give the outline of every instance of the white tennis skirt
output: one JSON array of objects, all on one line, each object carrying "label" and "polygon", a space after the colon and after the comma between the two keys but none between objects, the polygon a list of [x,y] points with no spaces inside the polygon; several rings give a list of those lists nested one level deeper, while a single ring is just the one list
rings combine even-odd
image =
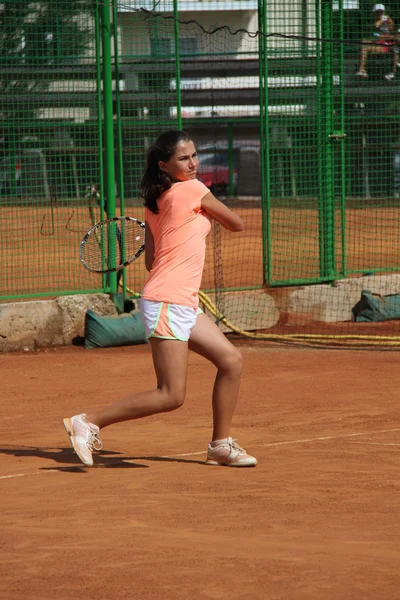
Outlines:
[{"label": "white tennis skirt", "polygon": [[200,308],[196,310],[190,307],[163,302],[141,299],[140,304],[140,313],[147,338],[155,337],[165,339],[173,339],[188,342],[191,332],[196,322],[197,316],[203,312]]}]

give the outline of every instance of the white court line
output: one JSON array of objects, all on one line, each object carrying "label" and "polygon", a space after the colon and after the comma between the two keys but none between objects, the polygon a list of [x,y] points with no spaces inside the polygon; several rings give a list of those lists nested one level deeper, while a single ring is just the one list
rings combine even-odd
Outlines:
[{"label": "white court line", "polygon": [[389,446],[394,446],[399,447],[400,445],[400,443],[394,443],[376,442],[360,441],[356,441],[350,440],[353,442],[351,443],[368,445]]},{"label": "white court line", "polygon": [[[387,433],[396,432],[400,431],[400,428],[396,428],[394,429],[384,430],[378,431],[357,433],[345,434],[333,436],[326,436],[311,438],[292,440],[284,441],[280,442],[266,443],[261,443],[256,446],[258,447],[272,447],[284,445],[289,445],[294,444],[315,442],[320,441],[327,441],[331,440],[347,438],[381,434]],[[197,452],[195,453],[179,454],[167,456],[163,456],[162,458],[171,458],[178,457],[191,456],[205,454],[205,452]],[[365,442],[358,442],[361,443],[367,443]]]},{"label": "white court line", "polygon": [[58,469],[48,469],[45,471],[40,471],[29,473],[23,473],[0,476],[0,479],[9,479],[19,477],[30,476],[39,475],[44,473],[53,472],[59,472]]},{"label": "white court line", "polygon": [[373,435],[400,431],[400,428],[394,428],[396,429],[383,430],[379,431],[358,433],[347,434],[332,436],[327,436],[305,439],[292,440],[280,442],[270,443],[262,444],[264,443],[259,444],[260,447],[271,447],[283,445],[302,443],[306,443],[320,441],[327,441],[331,440],[348,438],[352,437]]},{"label": "white court line", "polygon": [[[272,447],[286,445],[315,442],[349,438],[390,433],[400,431],[400,428],[391,429],[378,431],[357,433],[345,434],[333,436],[325,436],[305,439],[289,440],[281,442],[265,443],[258,444],[258,447]],[[0,476],[0,479],[10,479],[20,477],[35,475],[52,472],[60,472],[60,469],[46,469],[48,470],[29,473],[22,473],[3,476]],[[163,456],[159,458],[174,458],[203,455],[207,452],[202,451],[201,452],[185,453]],[[398,446],[399,444],[379,443],[375,443],[379,445],[387,445]],[[361,443],[373,443],[375,442],[358,442]]]}]

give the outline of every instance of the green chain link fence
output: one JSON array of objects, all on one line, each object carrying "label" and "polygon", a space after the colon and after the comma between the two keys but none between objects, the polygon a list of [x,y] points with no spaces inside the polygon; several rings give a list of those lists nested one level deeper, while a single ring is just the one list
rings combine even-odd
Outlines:
[{"label": "green chain link fence", "polygon": [[221,199],[243,215],[247,230],[234,238],[215,225],[209,240],[203,288],[213,294],[223,315],[229,311],[225,292],[321,283],[368,274],[394,273],[399,270],[400,129],[398,103],[399,84],[400,10],[396,4],[387,7],[378,28],[373,4],[356,0],[299,0],[276,3],[268,0],[174,0],[146,1],[4,0],[0,7],[1,32],[0,107],[0,300],[98,291],[140,293],[145,276],[143,260],[121,276],[100,277],[85,272],[78,260],[79,241],[87,229],[100,218],[122,213],[143,218],[143,208],[136,194],[147,147],[161,131],[171,127],[183,127],[194,137],[201,160],[199,176]]},{"label": "green chain link fence", "polygon": [[0,11],[1,32],[0,105],[0,224],[1,246],[0,254],[1,274],[0,294],[3,299],[62,294],[103,288],[102,282],[89,277],[79,267],[76,260],[76,251],[83,230],[100,217],[101,211],[97,195],[90,192],[90,185],[100,182],[102,169],[101,76],[99,14],[94,5],[79,0],[64,2],[43,2],[9,1],[2,3]]}]

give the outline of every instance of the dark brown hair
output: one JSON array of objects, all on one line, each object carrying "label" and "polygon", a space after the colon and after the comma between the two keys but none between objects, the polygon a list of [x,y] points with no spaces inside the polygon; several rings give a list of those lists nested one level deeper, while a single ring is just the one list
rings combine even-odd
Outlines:
[{"label": "dark brown hair", "polygon": [[171,181],[167,174],[162,171],[158,166],[159,161],[167,162],[173,156],[177,144],[182,141],[187,142],[191,141],[190,136],[183,131],[179,130],[168,130],[159,136],[156,141],[152,144],[148,150],[145,168],[139,187],[139,196],[144,199],[144,205],[151,211],[156,214],[158,213],[157,198],[165,191],[171,188]]}]

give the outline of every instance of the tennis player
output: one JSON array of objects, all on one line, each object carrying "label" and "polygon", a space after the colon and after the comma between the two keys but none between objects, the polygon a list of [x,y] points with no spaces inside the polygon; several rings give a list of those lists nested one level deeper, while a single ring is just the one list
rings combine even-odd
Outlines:
[{"label": "tennis player", "polygon": [[145,169],[140,186],[140,196],[144,199],[146,228],[145,263],[149,274],[144,287],[140,304],[140,313],[151,348],[157,383],[156,389],[133,394],[97,412],[79,414],[63,420],[71,445],[85,466],[93,466],[92,451],[101,449],[100,430],[112,424],[174,410],[182,406],[185,399],[189,349],[211,361],[217,369],[212,398],[213,414],[213,434],[208,446],[206,464],[237,467],[255,466],[258,462],[230,437],[231,423],[238,397],[242,370],[242,357],[240,352],[223,334],[215,323],[199,309],[199,293],[205,257],[205,241],[214,219],[231,232],[243,231],[244,226],[241,218],[213,196],[205,185],[196,178],[199,161],[194,142],[186,133],[179,130],[171,130],[162,134],[149,149]]}]

